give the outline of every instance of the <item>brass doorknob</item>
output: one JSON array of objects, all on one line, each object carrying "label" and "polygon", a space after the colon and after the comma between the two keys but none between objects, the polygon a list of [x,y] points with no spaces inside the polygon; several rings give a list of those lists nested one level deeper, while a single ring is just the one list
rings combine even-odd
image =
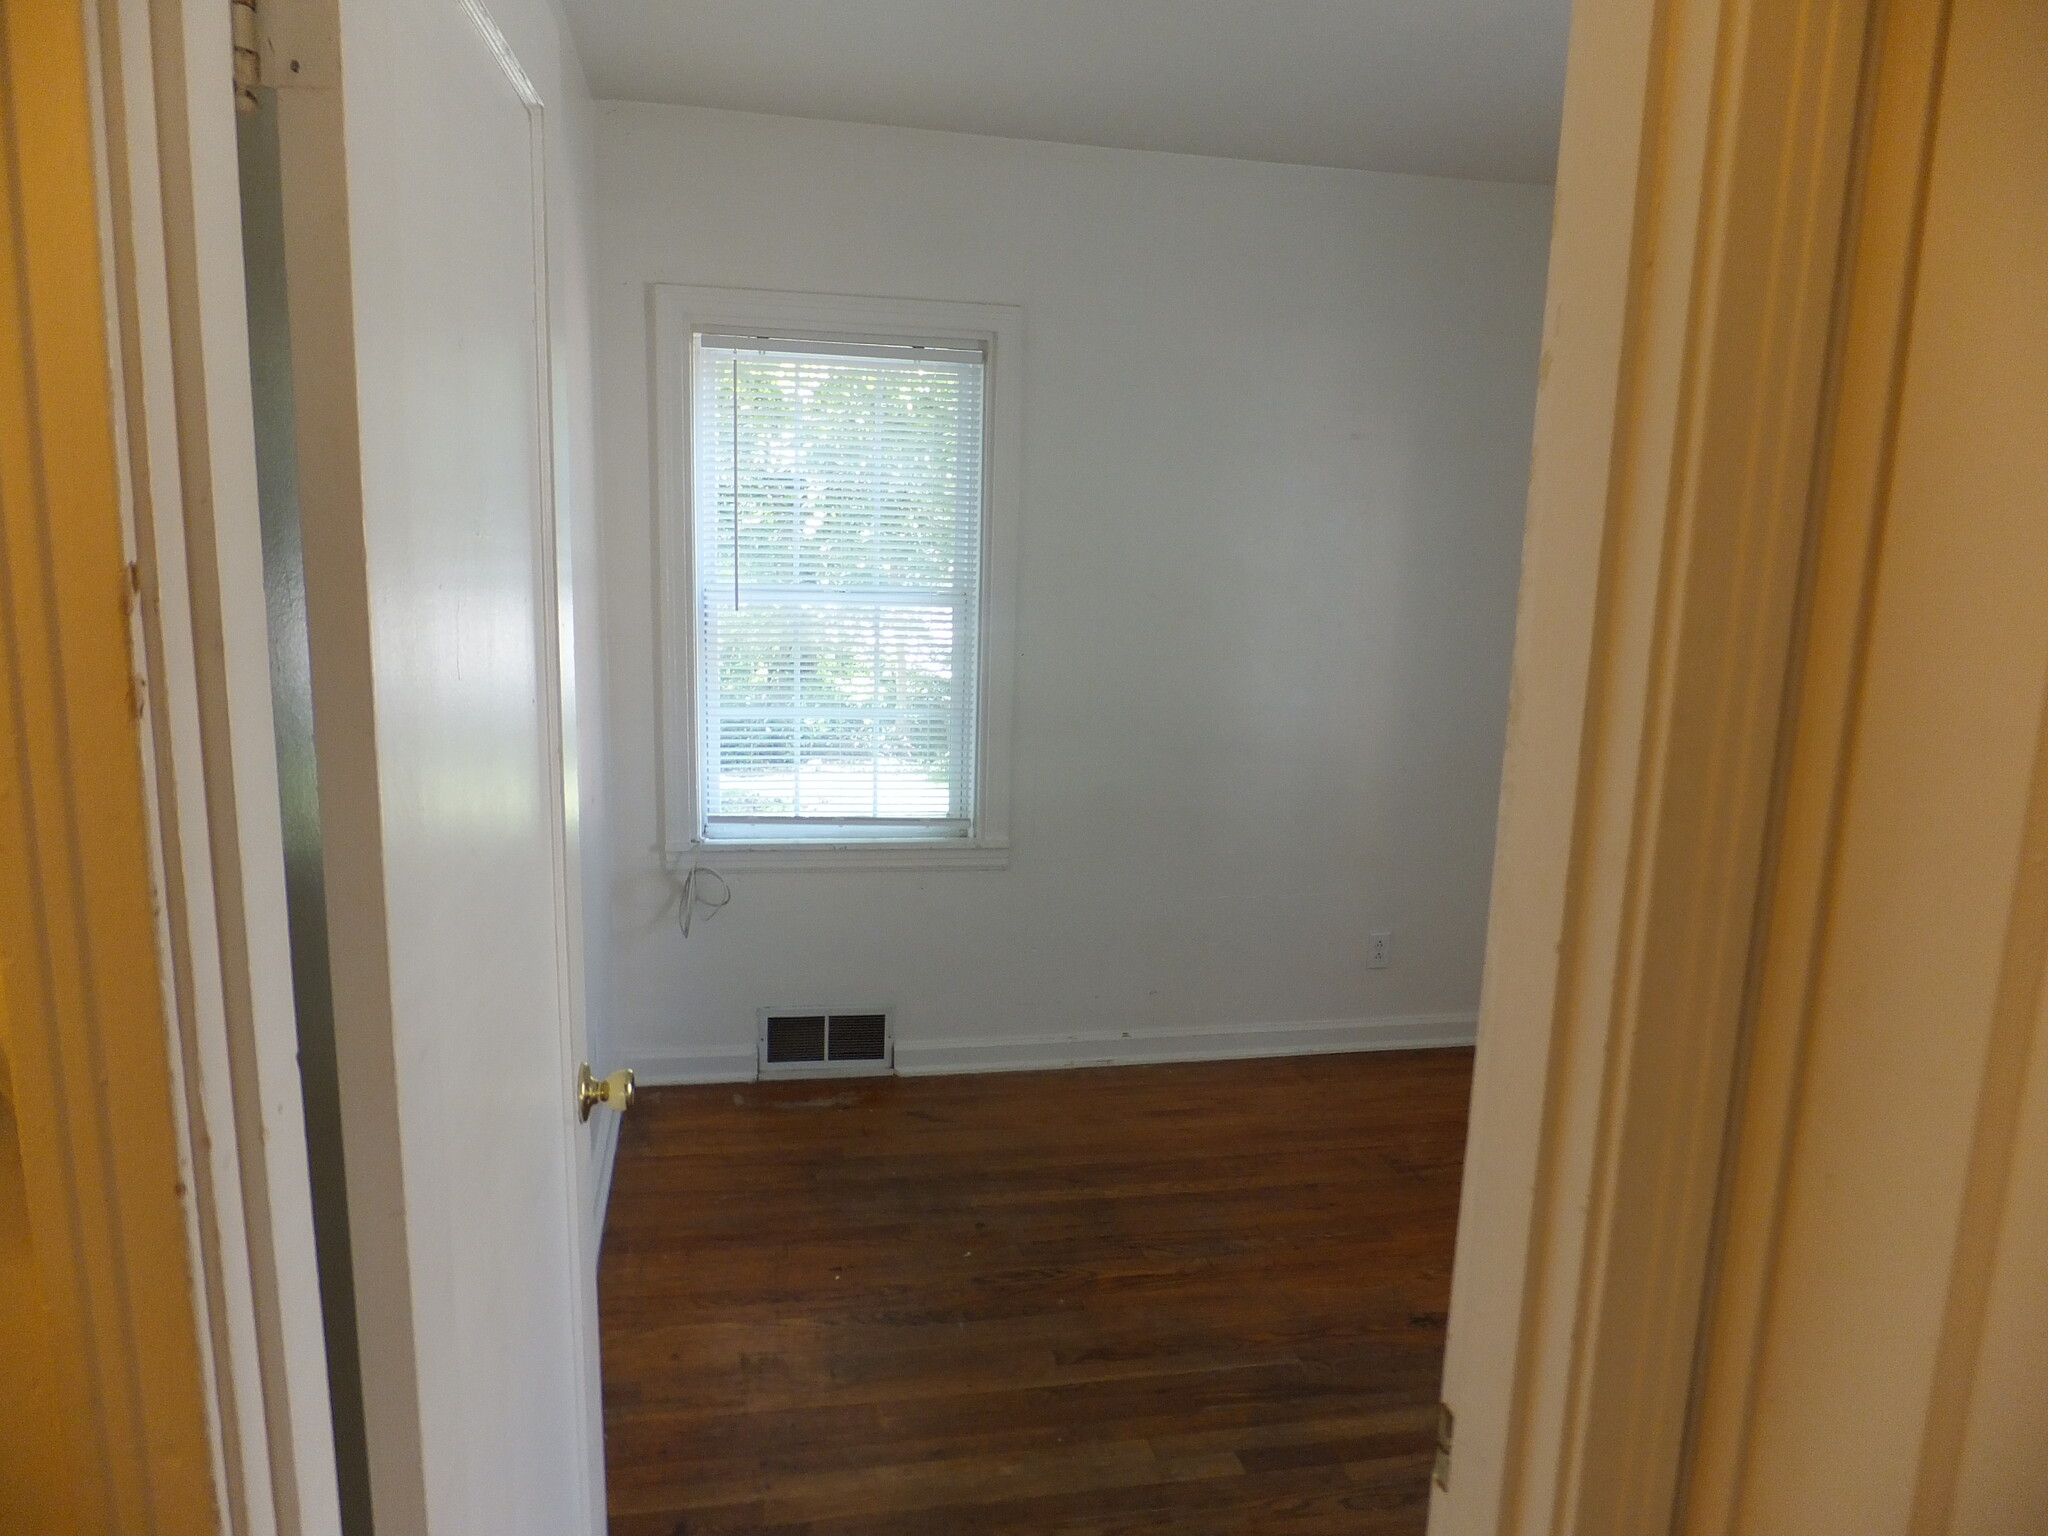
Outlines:
[{"label": "brass doorknob", "polygon": [[635,1078],[632,1069],[619,1069],[602,1078],[595,1076],[587,1062],[580,1065],[577,1088],[577,1101],[580,1120],[587,1121],[596,1105],[607,1104],[622,1114],[630,1108],[633,1099]]}]

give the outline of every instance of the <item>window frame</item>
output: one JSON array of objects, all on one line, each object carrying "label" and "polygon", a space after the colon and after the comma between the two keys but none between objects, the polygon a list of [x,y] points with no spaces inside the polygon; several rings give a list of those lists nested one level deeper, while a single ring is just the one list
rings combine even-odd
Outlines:
[{"label": "window frame", "polygon": [[[843,869],[864,868],[1000,867],[1008,861],[1010,728],[1015,654],[1014,599],[1022,426],[1022,311],[1013,306],[658,284],[651,285],[660,723],[661,851],[671,858],[699,860],[725,868]],[[696,529],[692,353],[696,335],[757,332],[859,344],[977,347],[984,353],[982,525],[974,732],[976,745],[969,836],[883,838],[707,839],[699,759],[698,595],[695,574]]]}]

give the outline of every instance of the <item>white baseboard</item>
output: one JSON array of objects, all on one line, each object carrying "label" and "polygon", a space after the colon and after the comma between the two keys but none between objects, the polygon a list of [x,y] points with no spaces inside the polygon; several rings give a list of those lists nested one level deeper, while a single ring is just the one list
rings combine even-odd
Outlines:
[{"label": "white baseboard", "polygon": [[[1476,1037],[1476,1016],[1470,1012],[1381,1018],[1193,1027],[1185,1029],[1037,1035],[988,1040],[895,1041],[895,1071],[904,1076],[1239,1059],[1366,1051],[1472,1046]],[[641,1056],[631,1061],[639,1081],[648,1085],[753,1081],[757,1073],[754,1052],[730,1049]]]},{"label": "white baseboard", "polygon": [[593,1151],[594,1195],[593,1202],[594,1234],[601,1245],[623,1120],[623,1116],[616,1113],[605,1113],[598,1120]]},{"label": "white baseboard", "polygon": [[1365,1051],[1470,1046],[1476,1038],[1475,1014],[1445,1014],[1386,1018],[1193,1027],[1179,1030],[1031,1036],[997,1040],[897,1041],[895,1065],[900,1076],[1222,1060]]},{"label": "white baseboard", "polygon": [[658,1053],[630,1056],[626,1063],[634,1069],[637,1085],[662,1086],[753,1081],[757,1074],[757,1056],[752,1048]]}]

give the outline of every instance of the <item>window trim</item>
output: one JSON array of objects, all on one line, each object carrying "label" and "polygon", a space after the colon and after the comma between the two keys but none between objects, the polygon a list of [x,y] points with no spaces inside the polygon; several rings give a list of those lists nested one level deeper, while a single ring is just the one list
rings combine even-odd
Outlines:
[{"label": "window trim", "polygon": [[[1008,863],[1011,724],[1015,649],[1015,584],[1022,430],[1022,310],[1012,306],[655,284],[651,286],[658,637],[661,851],[672,859],[702,860],[722,868],[803,869],[998,867]],[[743,334],[764,329],[795,331],[812,340],[868,344],[972,345],[985,352],[983,515],[973,823],[970,837],[791,841],[705,840],[698,760],[697,596],[694,575],[693,393],[689,376],[692,338],[696,333]]]}]

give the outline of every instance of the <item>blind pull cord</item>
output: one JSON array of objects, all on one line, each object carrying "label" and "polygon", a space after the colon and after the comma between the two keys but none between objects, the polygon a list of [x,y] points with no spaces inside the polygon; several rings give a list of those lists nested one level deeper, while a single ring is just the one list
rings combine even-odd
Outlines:
[{"label": "blind pull cord", "polygon": [[[739,421],[740,409],[737,353],[731,360],[732,423],[731,463],[733,483],[734,569],[734,607],[737,612],[741,606],[740,541]],[[684,932],[688,931],[686,917]]]},{"label": "blind pull cord", "polygon": [[[725,878],[714,870],[703,868],[693,861],[687,870],[679,870],[679,862],[672,856],[664,856],[664,865],[677,894],[679,927],[683,938],[690,935],[696,914],[701,909],[707,917],[729,904],[732,898],[732,890]],[[706,882],[711,882],[715,889],[707,889]]]}]

